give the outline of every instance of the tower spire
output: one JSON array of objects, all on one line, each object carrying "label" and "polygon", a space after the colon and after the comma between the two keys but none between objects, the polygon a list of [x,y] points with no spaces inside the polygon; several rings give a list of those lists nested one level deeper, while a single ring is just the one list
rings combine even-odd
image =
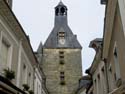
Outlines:
[{"label": "tower spire", "polygon": [[[42,60],[43,60],[42,63],[43,72],[45,73],[46,77],[46,85],[50,94],[75,94],[75,90],[77,90],[78,82],[82,75],[82,70],[81,63],[82,65],[81,56],[81,50],[82,48],[79,42],[76,37],[73,33],[68,25],[67,16],[67,6],[63,4],[62,0],[57,0],[60,1],[56,7],[55,8],[55,24],[53,29],[47,39],[42,48],[43,52],[43,54],[47,54],[45,55],[47,56],[43,55]],[[55,88],[52,88],[53,87]]]},{"label": "tower spire", "polygon": [[59,25],[57,24],[61,23],[59,24],[63,23],[67,24],[67,7],[63,4],[62,0],[60,0],[60,1],[56,7],[55,8],[55,25]]}]

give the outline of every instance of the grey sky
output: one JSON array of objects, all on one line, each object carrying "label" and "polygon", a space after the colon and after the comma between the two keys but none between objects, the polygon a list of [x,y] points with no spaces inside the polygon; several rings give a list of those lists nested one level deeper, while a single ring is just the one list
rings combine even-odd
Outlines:
[{"label": "grey sky", "polygon": [[[84,73],[85,69],[89,68],[93,60],[95,54],[94,50],[88,47],[90,41],[96,38],[101,38],[103,34],[104,13],[104,9],[105,9],[104,5],[102,5],[100,4],[100,0],[62,0],[64,3],[68,8],[68,21],[69,25],[72,30],[74,34],[77,34],[78,39],[82,46],[83,46],[82,54],[83,70]],[[35,51],[36,51],[41,40],[44,43],[52,29],[54,25],[54,7],[58,4],[59,0],[14,0],[13,5],[13,10],[15,14],[25,31],[30,37],[31,43],[34,50]]]}]

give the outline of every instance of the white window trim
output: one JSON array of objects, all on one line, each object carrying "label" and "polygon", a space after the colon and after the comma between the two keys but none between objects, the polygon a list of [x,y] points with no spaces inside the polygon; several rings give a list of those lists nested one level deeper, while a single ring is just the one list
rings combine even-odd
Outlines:
[{"label": "white window trim", "polygon": [[1,31],[1,45],[3,41],[9,45],[10,46],[9,49],[8,58],[7,62],[7,66],[10,70],[11,69],[12,63],[12,59],[13,51],[13,47],[12,43],[8,38],[6,34],[5,35],[4,31]]}]

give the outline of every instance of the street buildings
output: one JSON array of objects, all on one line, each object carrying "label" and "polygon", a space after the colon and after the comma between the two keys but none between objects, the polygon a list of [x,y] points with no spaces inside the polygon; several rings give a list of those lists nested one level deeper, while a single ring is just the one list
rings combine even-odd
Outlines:
[{"label": "street buildings", "polygon": [[47,94],[47,91],[45,87],[44,86],[43,78],[45,79],[44,75],[40,67],[39,68],[39,63],[34,53],[30,44],[30,40],[28,36],[25,33],[23,29],[18,21],[15,16],[12,10],[11,11],[12,5],[12,0],[0,0],[0,94],[25,94],[29,92],[29,94],[32,94],[34,91],[34,94]]},{"label": "street buildings", "polygon": [[22,27],[15,16],[12,10],[12,0],[0,0],[0,94],[42,94],[125,94],[125,72],[124,74],[125,68],[125,33],[125,0],[101,0],[101,4],[106,6],[105,12],[104,25],[104,29],[103,38],[97,38],[91,41],[89,47],[93,48],[96,52],[95,57],[89,69],[86,70],[87,75],[82,77],[82,67],[81,52],[82,48],[80,44],[77,39],[77,36],[73,34],[71,30],[68,25],[67,18],[67,8],[61,1],[55,8],[55,23],[54,28],[48,38],[44,44],[40,43],[37,51],[33,52],[28,35],[26,35]]},{"label": "street buildings", "polygon": [[[99,42],[100,39],[96,39],[90,43],[90,47],[94,48],[96,50],[96,54],[91,66],[90,67],[90,68],[86,70],[86,73],[91,76],[93,84],[89,86],[91,87],[90,88],[86,88],[87,90],[86,94],[125,94],[125,72],[124,74],[125,68],[125,33],[125,0],[101,0],[101,3],[106,5],[104,23],[104,30],[102,42],[101,41]],[[88,92],[91,91],[91,88],[93,88],[92,92]],[[83,90],[81,93],[82,94],[82,92],[84,92]]]}]

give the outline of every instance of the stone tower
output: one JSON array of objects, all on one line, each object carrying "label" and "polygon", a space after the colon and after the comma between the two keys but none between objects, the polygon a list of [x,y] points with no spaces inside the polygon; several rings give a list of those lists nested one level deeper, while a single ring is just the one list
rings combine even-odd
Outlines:
[{"label": "stone tower", "polygon": [[67,8],[62,2],[58,2],[60,3],[55,7],[55,25],[53,29],[48,38],[43,46],[43,58],[42,67],[46,77],[46,85],[48,90],[50,94],[75,94],[76,89],[78,88],[78,82],[80,77],[81,79],[82,73],[81,52],[82,48],[80,44],[77,39],[76,34],[75,36],[69,27],[67,21]]}]

